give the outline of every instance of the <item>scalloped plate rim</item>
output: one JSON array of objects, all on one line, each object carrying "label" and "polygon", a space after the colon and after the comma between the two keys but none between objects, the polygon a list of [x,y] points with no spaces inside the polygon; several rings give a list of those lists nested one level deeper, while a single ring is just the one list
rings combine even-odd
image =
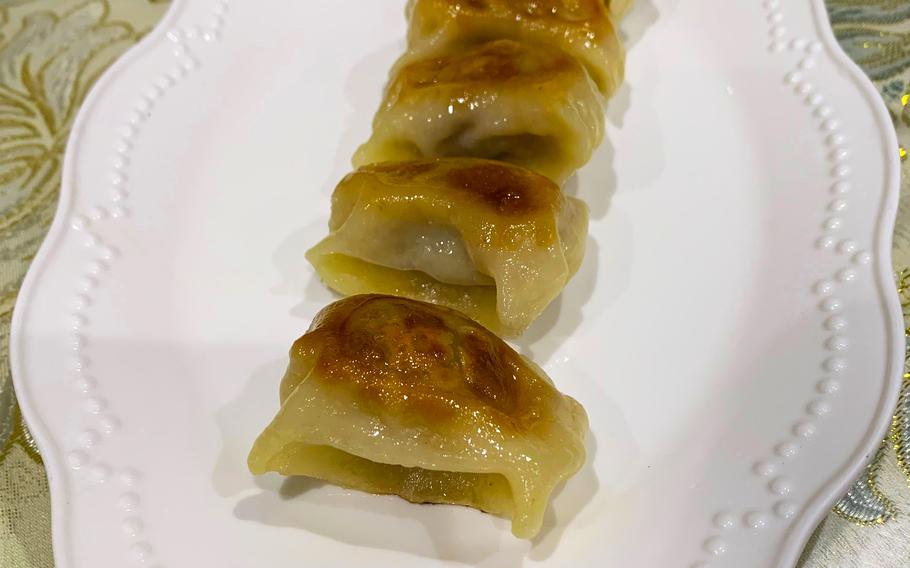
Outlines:
[{"label": "scalloped plate rim", "polygon": [[[80,108],[66,146],[59,201],[52,224],[22,283],[13,313],[9,349],[13,381],[22,413],[33,434],[45,464],[51,496],[53,549],[57,566],[70,566],[64,541],[65,518],[57,512],[64,509],[69,489],[65,484],[64,467],[61,452],[33,405],[19,355],[22,341],[23,308],[30,300],[31,291],[64,232],[75,189],[72,177],[82,128],[97,100],[122,71],[141,55],[167,41],[165,35],[192,0],[174,0],[151,32],[116,61],[93,86]],[[887,187],[883,192],[882,204],[876,221],[875,274],[879,296],[891,325],[888,331],[890,336],[888,371],[883,379],[876,420],[869,427],[861,445],[852,451],[849,465],[833,473],[816,492],[787,530],[785,539],[779,547],[777,564],[784,566],[795,564],[811,533],[870,460],[887,431],[900,389],[903,360],[903,328],[900,304],[892,284],[891,247],[899,197],[900,163],[895,154],[887,156]],[[812,0],[812,11],[823,40],[835,55],[834,62],[847,72],[874,109],[881,135],[896,149],[897,141],[886,107],[871,81],[840,47],[831,28],[823,0]]]},{"label": "scalloped plate rim", "polygon": [[80,107],[67,140],[61,172],[61,182],[59,199],[52,223],[22,282],[12,314],[9,345],[10,367],[18,404],[43,460],[48,481],[51,505],[51,537],[55,566],[62,567],[71,565],[64,539],[66,520],[62,514],[69,490],[65,485],[63,454],[32,404],[19,357],[23,324],[22,307],[28,303],[31,291],[43,268],[52,255],[56,242],[63,237],[75,189],[72,179],[81,131],[102,92],[116,80],[121,71],[128,67],[141,55],[165,42],[167,30],[178,20],[184,9],[193,0],[173,0],[153,30],[127,50],[104,72],[90,89]]},{"label": "scalloped plate rim", "polygon": [[834,472],[825,484],[817,489],[814,496],[795,519],[778,553],[778,564],[782,566],[795,565],[814,530],[851,486],[874,456],[879,445],[886,435],[897,403],[902,381],[904,345],[903,315],[893,278],[891,259],[892,243],[900,195],[900,163],[897,157],[898,140],[885,103],[869,78],[841,47],[836,38],[823,0],[812,0],[813,17],[825,43],[832,51],[836,64],[846,71],[874,109],[881,134],[895,151],[885,157],[888,167],[886,182],[889,186],[884,189],[876,226],[875,276],[880,300],[885,306],[884,312],[890,321],[890,356],[883,381],[876,419],[869,427],[862,443],[851,454],[851,462],[840,471]]}]

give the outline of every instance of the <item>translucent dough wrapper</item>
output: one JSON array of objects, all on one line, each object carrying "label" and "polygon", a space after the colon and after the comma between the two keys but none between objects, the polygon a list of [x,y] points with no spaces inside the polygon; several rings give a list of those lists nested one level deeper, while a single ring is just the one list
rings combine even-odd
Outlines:
[{"label": "translucent dough wrapper", "polygon": [[416,503],[447,503],[473,507],[511,519],[513,534],[530,539],[539,532],[553,486],[573,475],[584,464],[587,417],[580,404],[557,390],[546,375],[487,330],[452,310],[401,298],[367,295],[346,298],[327,307],[317,316],[308,332],[293,344],[289,365],[280,387],[280,410],[255,442],[247,462],[254,475],[272,471],[285,475],[304,475],[372,493],[397,495]]},{"label": "translucent dough wrapper", "polygon": [[518,334],[525,330],[560,292],[577,270],[583,257],[587,226],[587,208],[580,200],[564,196],[550,179],[525,169],[500,162],[469,158],[450,158],[404,162],[389,162],[362,167],[342,180],[333,193],[329,236],[306,253],[325,284],[345,295],[378,293],[402,296],[454,308],[502,334]]},{"label": "translucent dough wrapper", "polygon": [[409,24],[407,54],[398,62],[399,66],[418,60],[461,51],[468,47],[496,39],[514,39],[523,43],[536,43],[564,51],[578,60],[583,64],[603,95],[609,97],[622,81],[624,69],[624,52],[614,24],[614,15],[602,0],[410,0],[407,9]]},{"label": "translucent dough wrapper", "polygon": [[512,40],[497,40],[451,55],[421,60],[398,68],[386,90],[383,102],[374,120],[372,138],[356,152],[354,166],[380,162],[451,156],[464,156],[496,159],[530,168],[560,183],[589,160],[592,153],[602,140],[604,128],[603,99],[581,65],[573,58],[558,50],[542,46],[521,44]]},{"label": "translucent dough wrapper", "polygon": [[606,3],[610,11],[614,16],[616,18],[621,18],[626,15],[631,8],[634,0],[606,0]]}]

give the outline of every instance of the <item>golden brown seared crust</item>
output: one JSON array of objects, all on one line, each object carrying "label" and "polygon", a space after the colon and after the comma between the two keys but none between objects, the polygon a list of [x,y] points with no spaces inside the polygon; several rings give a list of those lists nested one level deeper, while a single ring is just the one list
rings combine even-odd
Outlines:
[{"label": "golden brown seared crust", "polygon": [[431,172],[437,169],[441,166],[438,159],[429,159],[425,160],[420,160],[396,162],[384,162],[368,165],[360,168],[347,177],[354,176],[361,172],[374,172],[396,181],[411,181],[417,179],[418,176]]},{"label": "golden brown seared crust", "polygon": [[[560,46],[574,55],[603,53],[585,64],[600,89],[607,95],[616,87],[622,75],[621,61],[624,56],[610,9],[603,0],[410,0],[407,13],[410,24],[409,33],[409,47],[414,47],[455,22],[461,27],[456,41],[448,45],[448,51],[456,51],[468,45],[493,39],[509,38],[526,40],[533,37],[545,43]],[[617,58],[620,64],[619,77],[611,78],[603,75],[593,67],[601,65],[593,60],[604,57]]]},{"label": "golden brown seared crust", "polygon": [[551,211],[558,206],[562,195],[558,186],[548,178],[524,168],[497,161],[471,158],[437,158],[433,159],[402,162],[389,162],[365,166],[350,175],[367,174],[378,174],[397,184],[404,182],[422,182],[428,185],[442,185],[457,192],[458,196],[467,201],[493,211],[498,215],[509,217],[523,217]]},{"label": "golden brown seared crust", "polygon": [[554,196],[550,190],[556,188],[555,184],[536,183],[532,176],[527,175],[529,172],[491,162],[467,167],[458,167],[450,169],[446,174],[446,180],[450,187],[465,191],[469,195],[493,209],[500,214],[509,216],[527,214],[541,209],[550,207]]},{"label": "golden brown seared crust", "polygon": [[558,49],[522,43],[507,39],[487,43],[458,53],[415,62],[403,67],[393,79],[389,90],[398,97],[419,96],[415,91],[444,85],[465,86],[467,92],[477,84],[487,85],[509,83],[519,84],[532,83],[538,84],[559,79],[562,75],[573,74],[568,80],[575,81],[578,73],[583,71],[576,60]]},{"label": "golden brown seared crust", "polygon": [[[450,12],[468,17],[487,16],[517,16],[542,22],[551,22],[561,24],[572,24],[593,29],[604,19],[609,19],[607,7],[603,0],[433,0],[437,7],[443,6]],[[412,0],[409,14],[417,2]]]},{"label": "golden brown seared crust", "polygon": [[461,415],[478,413],[490,416],[498,426],[517,431],[531,430],[546,413],[545,402],[561,398],[554,388],[528,365],[521,356],[491,332],[454,310],[404,298],[369,294],[349,297],[328,306],[318,315],[309,332],[295,342],[291,358],[317,352],[310,380],[320,381],[327,387],[353,389],[352,395],[377,414],[439,427]]}]

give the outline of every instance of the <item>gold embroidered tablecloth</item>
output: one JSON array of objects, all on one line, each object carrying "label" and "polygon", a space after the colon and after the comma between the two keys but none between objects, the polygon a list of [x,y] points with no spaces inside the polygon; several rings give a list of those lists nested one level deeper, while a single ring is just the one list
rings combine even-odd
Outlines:
[{"label": "gold embroidered tablecloth", "polygon": [[[6,349],[11,313],[21,281],[52,220],[58,195],[63,149],[79,105],[100,73],[156,23],[166,8],[165,0],[0,0],[0,347],[0,558],[2,568],[44,568],[53,566],[48,487],[40,456],[22,421],[12,389]],[[905,386],[889,440],[885,441],[873,464],[816,531],[805,552],[799,568],[910,568],[910,377],[905,375]],[[826,0],[834,29],[841,44],[872,78],[889,107],[903,149],[910,145],[910,0]],[[893,261],[905,315],[910,321],[910,226],[908,160],[903,160],[901,205],[895,237]]]}]

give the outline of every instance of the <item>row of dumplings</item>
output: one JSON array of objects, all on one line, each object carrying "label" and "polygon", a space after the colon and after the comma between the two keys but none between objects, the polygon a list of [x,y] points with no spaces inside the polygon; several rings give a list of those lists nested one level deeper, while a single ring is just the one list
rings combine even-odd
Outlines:
[{"label": "row of dumplings", "polygon": [[407,9],[409,24],[407,53],[394,65],[369,140],[358,149],[353,159],[356,170],[340,182],[333,195],[329,236],[307,254],[325,283],[342,294],[383,293],[416,299],[455,308],[500,334],[517,335],[523,332],[561,291],[582,262],[587,230],[587,209],[582,201],[563,195],[559,186],[589,159],[604,136],[604,102],[622,80],[624,55],[614,24],[614,13],[628,4],[596,0],[411,0]]},{"label": "row of dumplings", "polygon": [[280,411],[256,441],[247,461],[251,472],[309,476],[372,493],[397,495],[412,502],[465,505],[511,519],[515,536],[532,539],[539,532],[553,487],[575,474],[585,461],[586,413],[578,402],[560,392],[539,366],[515,352],[495,334],[520,335],[561,291],[582,262],[587,230],[587,208],[582,201],[563,195],[559,185],[589,159],[604,134],[603,103],[622,80],[623,52],[613,24],[631,0],[409,0],[408,52],[394,65],[370,138],[354,155],[355,170],[339,183],[333,194],[329,236],[306,254],[325,283],[347,297],[324,308],[291,350],[289,367],[280,385]]}]

